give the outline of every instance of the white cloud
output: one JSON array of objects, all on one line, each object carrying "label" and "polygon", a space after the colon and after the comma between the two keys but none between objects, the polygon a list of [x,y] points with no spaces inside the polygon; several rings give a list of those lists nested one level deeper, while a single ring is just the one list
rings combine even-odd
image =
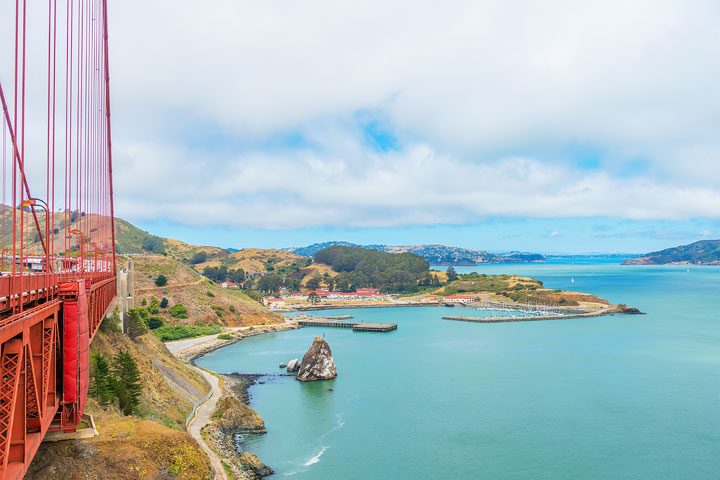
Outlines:
[{"label": "white cloud", "polygon": [[[310,150],[291,150],[273,153],[254,151],[231,158],[208,157],[202,162],[193,162],[194,151],[174,151],[171,147],[139,145],[128,151],[118,151],[120,161],[139,168],[122,171],[120,182],[134,186],[117,207],[133,218],[148,219],[165,218],[189,224],[288,228],[317,225],[336,224],[364,227],[418,224],[463,223],[498,215],[547,217],[605,216],[638,219],[679,219],[693,216],[720,217],[720,192],[699,187],[689,188],[650,182],[640,179],[614,179],[604,173],[579,174],[576,170],[557,165],[553,166],[528,158],[510,157],[482,164],[463,161],[437,153],[426,144],[413,144],[402,151],[380,154],[349,142],[346,149],[335,146],[333,155],[322,155]],[[158,179],[170,187],[157,190]],[[552,232],[548,236],[557,237],[560,232]]]},{"label": "white cloud", "polygon": [[[272,227],[276,228],[326,224],[361,226],[474,222],[493,215],[550,217],[605,216],[640,219],[720,218],[720,93],[720,44],[717,40],[720,6],[715,0],[559,1],[340,2],[325,0],[302,2],[217,0],[211,3],[183,0],[110,2],[111,55],[118,213],[135,220],[165,218],[189,224]],[[355,120],[359,111],[378,112],[398,137],[399,150],[381,154],[365,145]],[[587,147],[600,157],[601,169],[578,169],[572,152]],[[277,139],[298,134],[304,141],[292,148]]]}]

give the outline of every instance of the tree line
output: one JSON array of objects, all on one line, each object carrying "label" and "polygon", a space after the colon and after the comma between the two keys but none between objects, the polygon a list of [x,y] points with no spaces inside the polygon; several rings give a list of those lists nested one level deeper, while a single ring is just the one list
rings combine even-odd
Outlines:
[{"label": "tree line", "polygon": [[328,265],[339,274],[333,278],[333,285],[335,290],[348,292],[362,287],[374,287],[388,293],[407,293],[417,291],[423,285],[430,285],[438,279],[429,273],[429,264],[427,260],[417,255],[410,253],[403,253],[397,254],[355,247],[339,246],[335,245],[324,249],[317,252],[314,257],[315,262]]}]

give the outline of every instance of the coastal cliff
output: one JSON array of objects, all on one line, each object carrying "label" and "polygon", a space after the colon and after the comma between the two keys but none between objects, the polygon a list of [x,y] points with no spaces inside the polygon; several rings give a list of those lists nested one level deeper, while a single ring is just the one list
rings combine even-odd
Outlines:
[{"label": "coastal cliff", "polygon": [[272,469],[266,465],[253,453],[242,450],[242,436],[248,434],[266,434],[265,424],[261,416],[248,405],[249,398],[247,390],[255,381],[255,376],[234,374],[222,376],[221,388],[223,392],[216,408],[212,423],[204,430],[212,448],[222,457],[223,465],[233,473],[235,478],[246,480],[258,480],[273,473]]}]

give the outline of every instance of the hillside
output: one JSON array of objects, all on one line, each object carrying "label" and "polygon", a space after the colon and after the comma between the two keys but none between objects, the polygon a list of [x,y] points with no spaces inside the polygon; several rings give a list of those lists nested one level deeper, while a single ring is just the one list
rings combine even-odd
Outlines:
[{"label": "hillside", "polygon": [[426,259],[431,265],[450,265],[459,266],[463,265],[470,266],[485,263],[517,263],[540,262],[545,261],[545,257],[539,254],[515,252],[496,254],[481,250],[473,250],[464,248],[441,245],[409,245],[399,246],[377,245],[359,245],[346,242],[325,242],[289,250],[296,254],[311,257],[320,251],[331,246],[336,246],[358,247],[392,253],[413,253]]},{"label": "hillside", "polygon": [[164,345],[150,333],[132,341],[125,335],[99,332],[91,345],[91,353],[111,358],[120,348],[130,352],[138,364],[142,379],[143,389],[138,416],[121,416],[115,407],[103,408],[89,398],[87,412],[94,416],[100,435],[91,439],[42,444],[26,478],[47,480],[107,478],[108,471],[116,479],[158,478],[192,480],[210,479],[212,475],[208,460],[197,444],[183,430],[185,420],[196,402],[203,398],[210,388],[202,377],[171,355]]},{"label": "hillside", "polygon": [[583,293],[546,289],[541,281],[531,278],[512,275],[489,275],[472,273],[463,275],[457,280],[451,282],[443,288],[437,290],[436,293],[442,295],[449,295],[471,293],[481,294],[484,299],[494,301],[511,301],[526,304],[532,304],[537,303],[569,307],[586,306],[600,306],[609,305],[608,301],[593,295]]},{"label": "hillside", "polygon": [[[157,315],[167,323],[204,324],[219,324],[229,326],[238,326],[277,323],[282,321],[282,316],[272,313],[237,289],[225,289],[198,273],[193,268],[167,256],[156,255],[133,257],[136,274],[136,302],[140,305],[143,298],[149,303],[152,297],[159,299],[167,298],[170,306],[180,304],[188,307],[188,319],[171,318],[169,309],[161,309]],[[162,273],[168,280],[167,285],[161,287],[155,286],[155,280]]]},{"label": "hillside", "polygon": [[716,265],[720,265],[720,240],[703,240],[687,245],[665,249],[660,251],[649,253],[643,256],[626,260],[622,264],[629,265],[652,265],[675,264]]}]

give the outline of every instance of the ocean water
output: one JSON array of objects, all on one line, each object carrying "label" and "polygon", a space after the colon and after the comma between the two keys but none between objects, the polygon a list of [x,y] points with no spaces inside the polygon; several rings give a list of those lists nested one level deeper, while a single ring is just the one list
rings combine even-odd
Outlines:
[{"label": "ocean water", "polygon": [[278,364],[302,355],[316,335],[324,335],[333,350],[339,374],[334,381],[303,384],[285,376],[270,376],[251,388],[252,404],[265,418],[268,435],[245,437],[243,447],[256,453],[277,472],[273,478],[324,479],[720,479],[720,267],[676,267],[620,266],[616,260],[595,259],[588,261],[559,260],[544,264],[483,266],[457,269],[485,273],[512,273],[537,277],[548,287],[580,290],[638,307],[648,315],[487,325],[441,320],[442,315],[461,313],[462,308],[428,307],[332,311],[332,315],[349,314],[362,321],[399,323],[398,331],[390,333],[354,333],[346,329],[310,328],[247,339],[197,360],[199,365],[221,372],[281,374]]}]

